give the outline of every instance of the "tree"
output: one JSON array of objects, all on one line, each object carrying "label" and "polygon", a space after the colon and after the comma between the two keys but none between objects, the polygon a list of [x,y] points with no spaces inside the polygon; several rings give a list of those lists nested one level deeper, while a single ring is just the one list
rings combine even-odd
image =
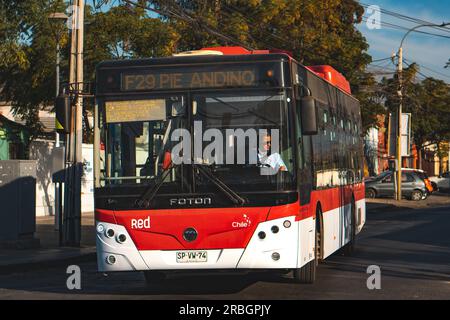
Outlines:
[{"label": "tree", "polygon": [[[352,84],[357,84],[361,75],[370,61],[370,57],[367,53],[368,45],[359,31],[355,28],[355,24],[360,22],[365,10],[354,0],[331,0],[327,1],[299,0],[274,0],[270,1],[254,0],[206,0],[201,2],[192,0],[164,1],[147,1],[164,12],[170,11],[177,13],[177,17],[167,14],[166,19],[174,22],[178,33],[183,35],[178,42],[178,50],[185,50],[197,49],[205,46],[226,45],[241,43],[253,48],[264,49],[280,49],[292,52],[295,58],[305,64],[330,64],[347,76]],[[210,33],[211,30],[218,31],[234,40],[227,40]],[[186,15],[192,18],[194,22],[188,23]]]},{"label": "tree", "polygon": [[[14,112],[22,117],[31,132],[30,141],[40,134],[41,125],[38,119],[39,109],[52,104],[55,94],[55,62],[56,47],[55,26],[50,23],[48,19],[49,14],[57,10],[61,10],[64,6],[62,1],[53,1],[31,0],[26,2],[22,1],[2,1],[0,8],[0,16],[3,22],[0,34],[0,52],[2,56],[0,67],[0,85],[1,89],[0,100],[11,102]],[[62,42],[68,39],[63,37]]]},{"label": "tree", "polygon": [[[292,52],[295,58],[306,65],[330,64],[349,79],[353,92],[362,102],[365,128],[375,123],[375,114],[381,111],[377,95],[371,92],[364,91],[363,87],[373,85],[374,78],[365,72],[365,67],[372,60],[367,53],[368,43],[354,25],[361,21],[364,10],[355,0],[332,0],[326,1],[304,0],[207,0],[203,1],[183,0],[134,0],[139,6],[132,6],[126,3],[112,8],[103,13],[91,8],[86,9],[85,58],[85,82],[93,82],[95,75],[95,66],[102,60],[166,56],[178,51],[190,50],[208,46],[241,44],[248,47],[262,49],[280,49]],[[0,83],[3,87],[3,98],[12,102],[15,111],[24,117],[30,125],[38,124],[36,117],[39,108],[53,103],[54,93],[54,60],[56,41],[52,33],[53,27],[46,18],[50,12],[61,11],[65,6],[63,0],[29,0],[26,5],[18,0],[14,0],[0,6],[0,18],[7,23],[0,30],[0,52],[8,52],[1,67]],[[65,37],[61,43],[63,56],[63,78],[67,79],[69,51],[66,31]],[[149,11],[143,8],[150,5],[166,14],[158,17],[149,16]],[[92,108],[92,101],[86,100],[87,109]],[[15,12],[14,16],[6,13]]]},{"label": "tree", "polygon": [[[404,72],[403,77],[404,81],[403,106],[403,112],[408,113],[412,113],[412,138],[418,149],[419,153],[419,164],[421,164],[422,153],[426,147],[432,144],[437,146],[436,153],[441,159],[443,155],[442,142],[450,140],[450,91],[448,85],[443,81],[432,78],[428,78],[420,82],[416,78],[419,68],[417,64],[411,64]],[[382,79],[382,89],[384,94],[386,107],[392,112],[396,112],[400,102],[397,92],[399,87],[398,78],[394,77],[393,79]]]},{"label": "tree", "polygon": [[[147,58],[172,55],[170,54],[175,51],[175,44],[179,37],[169,22],[164,22],[157,18],[148,17],[142,8],[132,8],[127,5],[122,5],[112,8],[106,12],[96,12],[92,9],[87,11],[86,16],[85,49],[84,57],[85,69],[85,81],[93,83],[95,76],[95,68],[100,62],[105,60],[139,58]],[[85,116],[85,140],[91,141],[92,136],[92,131],[87,120],[87,116]],[[86,99],[84,102],[84,108],[85,112],[93,110],[93,99]]]},{"label": "tree", "polygon": [[416,117],[420,118],[413,122],[414,138],[421,142],[423,147],[425,143],[431,143],[436,145],[436,153],[440,162],[440,174],[442,174],[443,168],[443,157],[449,153],[443,142],[447,143],[450,139],[450,90],[448,86],[444,81],[431,78],[426,78],[419,86],[414,97],[417,102],[414,109]]},{"label": "tree", "polygon": [[[345,75],[350,82],[353,92],[362,102],[364,127],[368,128],[376,123],[375,113],[384,112],[376,94],[361,90],[362,86],[372,85],[376,82],[373,77],[365,72],[366,65],[372,60],[367,53],[368,45],[365,39],[354,25],[361,22],[365,10],[354,0],[333,0],[325,1],[303,0],[274,0],[270,1],[254,0],[214,0],[196,1],[190,0],[166,1],[154,0],[147,3],[166,13],[165,20],[172,22],[180,36],[176,48],[181,51],[219,45],[232,45],[241,44],[250,48],[263,49],[279,49],[291,52],[296,59],[306,65],[329,64]],[[214,34],[217,32],[229,38],[224,38]]]},{"label": "tree", "polygon": [[[69,56],[68,28],[63,24],[56,25],[47,19],[50,13],[65,11],[66,6],[62,0],[31,0],[26,2],[18,0],[14,1],[2,1],[0,8],[0,85],[1,89],[0,100],[11,102],[13,111],[22,117],[32,132],[31,140],[40,134],[42,127],[38,119],[39,110],[53,105],[55,96],[55,79],[56,33],[60,33],[61,59],[61,77],[67,85]],[[161,56],[172,54],[178,36],[169,23],[156,18],[147,17],[143,9],[134,9],[123,5],[104,12],[97,11],[91,7],[86,9],[85,66],[85,82],[93,82],[95,77],[95,67],[102,60]],[[85,138],[90,139],[87,117],[85,112]],[[93,100],[85,99],[86,111],[92,110]]]}]

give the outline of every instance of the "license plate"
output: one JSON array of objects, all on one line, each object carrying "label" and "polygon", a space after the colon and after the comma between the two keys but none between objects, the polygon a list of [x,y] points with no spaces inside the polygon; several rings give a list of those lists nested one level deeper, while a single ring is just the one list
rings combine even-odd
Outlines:
[{"label": "license plate", "polygon": [[205,251],[181,251],[176,253],[176,257],[177,263],[183,263],[202,262],[207,262],[207,252]]}]

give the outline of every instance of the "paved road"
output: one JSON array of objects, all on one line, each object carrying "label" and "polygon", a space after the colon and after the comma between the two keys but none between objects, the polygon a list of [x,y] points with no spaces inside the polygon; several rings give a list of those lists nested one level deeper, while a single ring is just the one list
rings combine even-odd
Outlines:
[{"label": "paved road", "polygon": [[[357,250],[353,257],[334,256],[319,266],[317,282],[313,285],[300,285],[292,283],[287,275],[279,275],[267,273],[254,273],[243,275],[177,275],[165,282],[163,286],[146,287],[142,275],[138,273],[123,273],[106,276],[96,273],[95,263],[86,263],[80,264],[82,272],[82,290],[73,292],[66,289],[66,268],[57,268],[20,274],[0,275],[0,299],[176,299],[416,299],[450,299],[450,206],[436,208],[373,210],[368,212],[368,221],[363,232],[358,238]],[[367,275],[366,270],[369,265],[378,265],[381,269],[381,290],[368,290],[366,286]]]}]

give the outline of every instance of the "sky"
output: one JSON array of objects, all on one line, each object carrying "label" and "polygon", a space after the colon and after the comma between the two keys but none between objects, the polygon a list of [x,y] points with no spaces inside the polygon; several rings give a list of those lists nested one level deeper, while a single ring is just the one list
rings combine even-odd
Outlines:
[{"label": "sky", "polygon": [[[450,84],[450,67],[446,69],[444,67],[450,58],[450,26],[448,26],[448,32],[429,28],[422,28],[418,30],[443,35],[449,38],[416,33],[409,34],[405,41],[403,46],[404,58],[406,63],[417,62],[420,66],[420,72],[423,74],[418,77],[429,76],[443,80]],[[381,13],[380,17],[381,25],[381,29],[369,29],[366,22],[356,26],[365,37],[369,45],[369,54],[376,60],[386,58],[397,52],[402,38],[408,29],[419,25],[415,22],[412,22],[397,18],[385,13]],[[424,20],[434,23],[439,24],[443,22],[450,22],[450,0],[363,0],[359,3],[369,5],[377,5],[382,9],[398,13],[407,16]],[[393,71],[395,68],[394,64],[389,60],[379,62],[375,62],[371,67],[371,69],[380,73]],[[106,11],[111,4],[116,6],[120,1],[118,0],[109,0],[110,5],[102,7]],[[402,30],[395,29],[390,25],[395,25],[407,28]],[[93,0],[87,0],[87,4],[92,4]],[[371,15],[366,11],[365,19]],[[103,0],[96,0],[97,4]]]},{"label": "sky", "polygon": [[[448,26],[448,32],[441,32],[435,29],[429,28],[422,28],[417,30],[448,36],[447,38],[415,33],[410,33],[407,37],[403,45],[403,50],[404,58],[407,63],[416,62],[421,66],[420,72],[427,76],[431,76],[445,81],[450,84],[450,68],[444,69],[444,67],[450,58],[450,26]],[[397,52],[401,41],[407,30],[397,30],[386,24],[393,24],[405,27],[409,29],[419,24],[418,23],[405,21],[387,14],[381,13],[381,29],[369,29],[366,23],[356,26],[365,37],[370,46],[369,51],[374,60],[386,58]],[[450,1],[446,0],[429,0],[425,1],[413,0],[361,0],[361,4],[377,5],[382,9],[399,13],[408,16],[439,24],[443,22],[450,22]],[[383,69],[375,68],[380,71],[395,68],[391,61],[374,62],[375,65],[380,65]],[[369,16],[367,10],[365,17]]]}]

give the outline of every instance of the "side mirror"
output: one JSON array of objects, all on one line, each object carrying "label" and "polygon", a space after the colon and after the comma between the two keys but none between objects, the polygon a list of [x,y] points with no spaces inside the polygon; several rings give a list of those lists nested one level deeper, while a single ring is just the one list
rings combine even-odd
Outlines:
[{"label": "side mirror", "polygon": [[70,97],[67,95],[59,95],[55,101],[55,111],[56,109],[55,127],[57,132],[63,134],[69,134],[71,131],[71,110]]},{"label": "side mirror", "polygon": [[315,135],[318,133],[317,116],[317,109],[314,98],[311,96],[305,96],[300,101],[300,111],[301,115],[302,135]]}]

